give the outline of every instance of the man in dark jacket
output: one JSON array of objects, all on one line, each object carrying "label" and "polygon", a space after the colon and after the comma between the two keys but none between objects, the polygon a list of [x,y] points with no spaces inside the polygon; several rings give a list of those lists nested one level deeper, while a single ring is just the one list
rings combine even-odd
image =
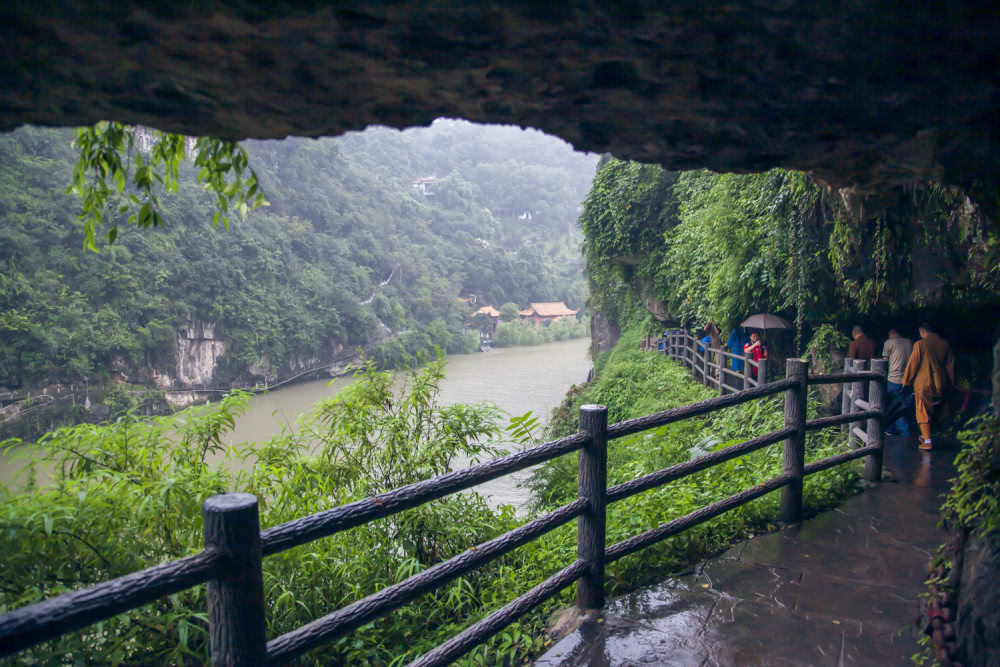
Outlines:
[{"label": "man in dark jacket", "polygon": [[864,331],[860,325],[854,325],[852,332],[853,341],[850,344],[847,356],[849,358],[870,361],[875,355],[875,350],[873,341],[865,335]]}]

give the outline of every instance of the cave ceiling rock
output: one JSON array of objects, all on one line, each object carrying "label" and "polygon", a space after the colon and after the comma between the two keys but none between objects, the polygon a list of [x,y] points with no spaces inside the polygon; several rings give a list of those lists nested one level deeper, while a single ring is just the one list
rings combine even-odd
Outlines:
[{"label": "cave ceiling rock", "polygon": [[668,4],[600,1],[555,3],[495,2],[339,2],[334,6],[303,2],[205,2],[162,4],[124,0],[101,4],[56,0],[0,5],[0,130],[24,124],[81,125],[107,118],[187,134],[229,138],[337,135],[373,124],[401,127],[424,125],[441,116],[536,127],[567,140],[580,150],[605,152],[678,170],[703,167],[718,171],[758,171],[778,166],[810,171],[829,185],[867,191],[930,179],[966,187],[994,210],[1000,165],[998,107],[1000,4],[967,0],[939,3],[887,0],[839,2],[683,1]]}]

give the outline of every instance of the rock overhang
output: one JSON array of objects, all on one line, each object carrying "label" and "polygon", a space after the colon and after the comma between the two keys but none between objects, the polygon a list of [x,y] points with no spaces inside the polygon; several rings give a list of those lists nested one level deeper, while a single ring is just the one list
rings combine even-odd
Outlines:
[{"label": "rock overhang", "polygon": [[336,135],[373,124],[401,127],[424,125],[441,116],[536,127],[567,140],[580,150],[599,151],[679,169],[704,167],[718,171],[758,171],[778,166],[811,171],[828,184],[867,191],[928,179],[962,186],[993,208],[1000,165],[1000,6],[991,3],[845,2],[684,1],[658,6],[635,2],[566,2],[549,6],[508,0],[493,3],[341,2],[334,7],[302,2],[234,4],[218,0],[162,7],[134,0],[95,5],[56,0],[42,5],[9,2],[0,11],[0,130],[24,124],[79,125],[107,118],[190,134],[232,138]]}]

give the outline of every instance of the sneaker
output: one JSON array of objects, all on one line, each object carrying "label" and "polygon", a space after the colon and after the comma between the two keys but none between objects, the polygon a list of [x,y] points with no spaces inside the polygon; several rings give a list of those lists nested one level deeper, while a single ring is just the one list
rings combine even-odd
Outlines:
[{"label": "sneaker", "polygon": [[926,451],[933,450],[932,440],[926,440],[919,444],[919,449]]}]

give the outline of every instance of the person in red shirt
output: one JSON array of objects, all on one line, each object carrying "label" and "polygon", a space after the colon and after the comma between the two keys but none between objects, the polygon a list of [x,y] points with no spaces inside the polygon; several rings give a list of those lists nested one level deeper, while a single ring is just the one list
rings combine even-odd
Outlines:
[{"label": "person in red shirt", "polygon": [[[756,362],[763,358],[766,359],[768,355],[766,347],[760,339],[758,333],[754,332],[750,336],[750,342],[744,346],[744,356]],[[754,366],[750,366],[751,377],[757,378],[757,368]]]}]

